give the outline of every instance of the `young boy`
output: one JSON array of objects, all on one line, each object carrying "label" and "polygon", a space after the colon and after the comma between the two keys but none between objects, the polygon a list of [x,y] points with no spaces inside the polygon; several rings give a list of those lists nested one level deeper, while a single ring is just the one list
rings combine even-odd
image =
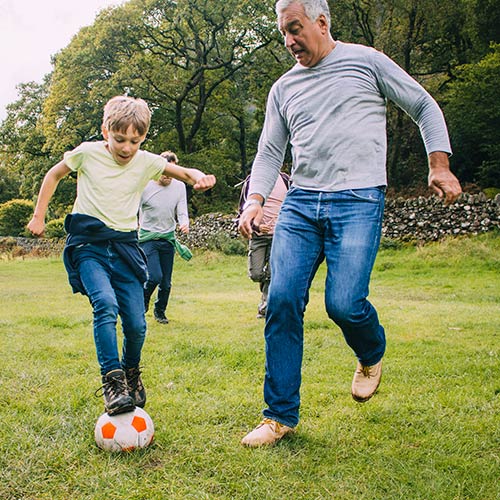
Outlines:
[{"label": "young boy", "polygon": [[[64,159],[49,170],[42,183],[33,217],[27,226],[34,235],[43,235],[48,204],[60,180],[72,171],[78,173],[77,195],[72,213],[66,217],[65,226],[68,235],[64,252],[64,261],[73,291],[87,295],[93,308],[93,326],[97,357],[101,370],[105,408],[110,415],[131,411],[137,406],[144,407],[146,400],[146,393],[141,379],[139,366],[146,330],[144,311],[143,285],[147,277],[146,259],[137,242],[137,215],[142,191],[149,181],[167,175],[191,184],[195,190],[203,191],[215,186],[215,177],[194,169],[189,169],[170,163],[160,156],[139,149],[149,129],[151,114],[145,100],[117,95],[105,104],[102,128],[104,141],[85,142],[73,150],[65,153]],[[119,314],[124,335],[121,362],[118,351],[116,325]]]}]

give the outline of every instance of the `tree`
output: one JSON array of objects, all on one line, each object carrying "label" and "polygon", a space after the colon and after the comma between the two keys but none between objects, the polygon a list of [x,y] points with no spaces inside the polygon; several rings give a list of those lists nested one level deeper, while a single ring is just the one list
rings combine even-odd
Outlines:
[{"label": "tree", "polygon": [[41,123],[46,140],[45,148],[55,153],[62,153],[75,147],[82,142],[99,138],[101,134],[102,112],[105,103],[113,96],[129,92],[129,86],[120,79],[118,74],[121,67],[126,66],[133,55],[132,41],[128,34],[140,29],[140,19],[133,17],[133,12],[126,6],[103,10],[96,19],[93,25],[82,28],[66,48],[59,52],[53,59],[54,69],[49,90],[43,104],[43,119]]},{"label": "tree", "polygon": [[[440,102],[444,84],[452,78],[451,70],[456,65],[467,61],[470,38],[464,27],[467,10],[462,1],[450,0],[339,0],[332,3],[333,26],[346,40],[370,45],[386,53],[419,82]],[[387,167],[390,184],[398,190],[425,185],[427,162],[425,152],[418,130],[405,113],[389,102],[388,111],[388,150]]]},{"label": "tree", "polygon": [[490,53],[477,63],[468,64],[458,67],[455,71],[456,78],[449,86],[446,96],[447,100],[445,110],[449,119],[452,139],[458,146],[452,160],[455,169],[464,181],[476,182],[482,187],[500,187],[500,67],[500,44],[492,44]]},{"label": "tree", "polygon": [[[44,100],[50,83],[50,75],[47,75],[42,84],[31,82],[18,85],[18,100],[7,106],[7,116],[0,128],[0,134],[2,138],[2,164],[11,177],[11,182],[15,182],[18,186],[18,196],[29,199],[34,199],[38,191],[43,178],[48,169],[61,159],[58,155],[54,155],[46,146],[46,138],[41,127],[40,122]],[[49,213],[49,217],[57,216],[65,210],[75,192],[74,180],[68,178],[61,186],[55,196]]]}]

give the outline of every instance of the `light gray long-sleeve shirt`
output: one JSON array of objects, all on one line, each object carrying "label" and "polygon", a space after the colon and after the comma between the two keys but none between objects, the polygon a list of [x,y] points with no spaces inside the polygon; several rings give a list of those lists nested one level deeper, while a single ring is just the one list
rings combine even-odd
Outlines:
[{"label": "light gray long-sleeve shirt", "polygon": [[189,226],[189,222],[185,184],[179,180],[173,179],[168,186],[162,186],[154,181],[150,181],[147,185],[142,195],[139,214],[139,224],[142,229],[152,232],[163,233],[168,233],[175,230],[177,221],[181,225],[185,224]]},{"label": "light gray long-sleeve shirt", "polygon": [[370,47],[336,41],[336,47],[315,66],[309,68],[297,64],[274,83],[268,97],[265,120],[252,170],[249,194],[260,194],[266,199],[273,187],[282,166],[288,140],[292,148],[292,185],[303,189],[328,192],[387,185],[386,166],[386,99],[390,99],[405,111],[418,125],[428,154],[435,151],[451,152],[446,124],[439,106],[424,88],[386,55]]}]

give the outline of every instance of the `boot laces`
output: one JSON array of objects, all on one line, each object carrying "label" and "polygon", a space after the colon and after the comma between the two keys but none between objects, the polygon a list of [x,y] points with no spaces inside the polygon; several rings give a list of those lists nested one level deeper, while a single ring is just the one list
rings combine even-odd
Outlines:
[{"label": "boot laces", "polygon": [[361,370],[364,376],[369,378],[371,374],[370,371],[370,367],[368,366],[363,366],[362,364]]},{"label": "boot laces", "polygon": [[131,390],[136,390],[141,391],[143,388],[142,381],[140,377],[141,371],[139,367],[132,368],[126,369],[126,377],[128,385]]},{"label": "boot laces", "polygon": [[127,391],[127,385],[125,379],[120,377],[107,377],[105,381],[102,386],[95,391],[95,396],[98,397],[105,395],[109,398],[115,398],[120,395]]}]

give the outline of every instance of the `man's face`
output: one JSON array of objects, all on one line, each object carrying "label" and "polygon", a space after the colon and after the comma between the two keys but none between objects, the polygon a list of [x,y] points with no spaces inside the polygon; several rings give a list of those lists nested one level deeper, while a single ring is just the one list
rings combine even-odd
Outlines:
[{"label": "man's face", "polygon": [[145,139],[145,135],[140,135],[134,127],[131,124],[126,131],[109,131],[103,127],[102,130],[103,136],[107,143],[107,147],[113,158],[120,165],[124,166],[130,162],[137,152]]},{"label": "man's face", "polygon": [[162,175],[158,181],[158,185],[159,184],[164,187],[170,185],[172,181],[172,177],[166,176],[167,175]]},{"label": "man's face", "polygon": [[278,19],[278,26],[284,38],[285,46],[298,63],[306,67],[313,67],[328,53],[331,48],[329,44],[328,27],[326,19],[321,15],[314,23],[306,16],[303,5],[296,3],[292,3],[279,14]]}]

